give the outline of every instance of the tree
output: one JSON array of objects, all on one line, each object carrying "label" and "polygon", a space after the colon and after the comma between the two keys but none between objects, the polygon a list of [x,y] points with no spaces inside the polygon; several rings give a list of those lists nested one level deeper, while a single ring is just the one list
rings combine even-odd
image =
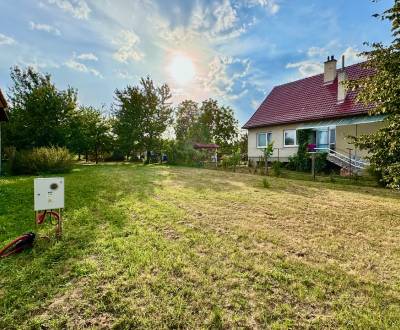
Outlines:
[{"label": "tree", "polygon": [[114,110],[115,118],[115,132],[117,136],[118,145],[129,155],[140,148],[147,152],[147,159],[149,159],[151,151],[154,151],[161,147],[162,135],[172,123],[172,108],[169,102],[171,95],[169,87],[165,84],[157,88],[151,79],[149,77],[141,79],[139,86],[129,86],[122,90],[115,90],[117,103]]},{"label": "tree", "polygon": [[380,175],[382,183],[393,188],[400,189],[400,0],[395,0],[394,6],[386,11],[381,15],[374,15],[384,20],[391,20],[393,40],[389,46],[385,46],[381,43],[374,43],[369,46],[373,49],[362,54],[367,57],[366,67],[374,71],[374,75],[348,82],[348,87],[354,90],[358,90],[357,100],[362,103],[368,105],[373,105],[370,111],[370,115],[386,115],[385,126],[374,133],[357,138],[355,138],[355,144],[362,149],[367,149],[370,155],[369,157],[371,164]]},{"label": "tree", "polygon": [[235,118],[233,110],[229,107],[219,106],[217,101],[210,98],[209,100],[203,101],[200,110],[200,115],[197,124],[193,126],[191,134],[194,137],[198,138],[198,142],[214,143],[218,144],[223,152],[231,152],[233,144],[238,136],[238,123]]},{"label": "tree", "polygon": [[199,107],[197,103],[191,100],[185,100],[178,105],[176,112],[176,119],[174,127],[175,129],[176,139],[179,141],[185,141],[189,139],[189,134],[193,129],[194,125],[197,123],[200,116],[200,111]]},{"label": "tree", "polygon": [[111,131],[111,126],[110,121],[104,118],[101,111],[92,107],[85,107],[83,106],[78,109],[71,118],[70,127],[70,134],[68,148],[78,154],[80,160],[80,155],[85,155],[86,162],[91,154],[97,163],[100,155],[112,149],[113,145],[113,139]]},{"label": "tree", "polygon": [[145,101],[144,96],[138,86],[128,86],[123,90],[116,90],[115,94],[115,98],[117,102],[116,107],[114,112],[115,116],[115,120],[114,131],[117,136],[117,144],[120,150],[128,159],[133,156],[134,156],[135,152],[141,151],[143,144],[141,139],[143,135],[143,132],[141,124],[144,120],[145,108]]},{"label": "tree", "polygon": [[10,103],[10,120],[5,133],[6,145],[15,147],[18,149],[31,149],[36,147],[49,146],[65,146],[67,141],[69,122],[77,106],[77,91],[70,87],[65,90],[58,90],[51,81],[51,76],[47,74],[43,75],[32,68],[28,68],[24,71],[17,66],[11,69],[11,78],[13,85],[10,89],[9,93]]}]

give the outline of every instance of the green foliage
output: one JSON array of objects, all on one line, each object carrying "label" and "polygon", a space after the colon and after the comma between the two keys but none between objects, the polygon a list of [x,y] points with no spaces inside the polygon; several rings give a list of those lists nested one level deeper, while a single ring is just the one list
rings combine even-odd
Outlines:
[{"label": "green foliage", "polygon": [[158,150],[161,146],[162,142],[162,135],[172,122],[172,108],[169,102],[171,95],[169,87],[165,84],[157,88],[148,76],[147,78],[142,78],[138,86],[128,86],[124,89],[115,91],[116,102],[114,110],[115,119],[114,123],[114,127],[117,138],[117,145],[119,149],[129,157],[140,151],[147,151],[147,158],[150,158],[150,152]]},{"label": "green foliage", "polygon": [[194,142],[205,141],[202,138],[198,141],[191,141],[194,139],[190,136],[193,132],[194,127],[198,121],[201,113],[201,111],[197,103],[191,100],[185,100],[179,104],[176,110],[176,119],[174,127],[177,140],[181,142],[187,142],[189,141]]},{"label": "green foliage", "polygon": [[198,150],[194,149],[192,145],[178,142],[173,140],[168,141],[164,141],[163,152],[167,155],[168,163],[174,165],[182,165],[195,166],[200,164],[203,160],[206,155],[202,152]]},{"label": "green foliage", "polygon": [[381,15],[375,15],[384,20],[389,20],[392,25],[392,34],[394,39],[389,46],[385,46],[381,43],[374,43],[369,46],[373,49],[362,54],[368,58],[365,67],[374,70],[375,74],[368,77],[363,77],[357,80],[348,82],[347,87],[354,90],[359,90],[357,97],[358,101],[366,105],[374,105],[370,111],[370,115],[383,115],[387,116],[383,127],[376,132],[368,135],[365,135],[355,139],[355,144],[362,149],[367,149],[370,155],[369,160],[375,171],[381,172],[377,177],[383,184],[396,189],[400,189],[400,2],[396,0],[392,8],[388,9]]},{"label": "green foliage", "polygon": [[221,161],[223,169],[224,168],[233,168],[233,171],[236,171],[236,168],[239,164],[240,166],[241,156],[241,151],[242,150],[238,149],[229,155],[225,155],[223,156]]},{"label": "green foliage", "polygon": [[73,163],[72,156],[66,148],[56,147],[42,147],[40,148],[35,148],[31,150],[26,150],[20,151],[12,150],[8,156],[8,169],[9,173],[14,175],[25,174],[57,173],[64,173],[68,172],[72,169]]},{"label": "green foliage", "polygon": [[66,146],[70,136],[70,120],[77,105],[77,93],[72,87],[65,90],[58,90],[52,82],[50,75],[44,75],[31,68],[23,70],[16,66],[11,69],[11,79],[13,84],[9,92],[10,101],[9,122],[4,127],[4,146],[15,146],[17,150],[30,149],[45,146]]},{"label": "green foliage", "polygon": [[92,107],[80,107],[73,115],[71,119],[70,130],[70,134],[71,136],[67,146],[79,156],[84,155],[87,162],[89,157],[93,158],[97,163],[99,159],[107,157],[108,152],[114,154],[114,139],[111,130],[112,126],[111,121],[104,118],[101,111]]},{"label": "green foliage", "polygon": [[279,161],[274,161],[272,164],[272,166],[273,174],[278,177],[281,176],[282,172],[282,163]]},{"label": "green foliage", "polygon": [[194,102],[186,100],[178,106],[175,128],[177,138],[180,142],[189,143],[197,142],[206,143],[217,143],[220,147],[219,151],[226,155],[234,151],[233,145],[237,138],[238,134],[238,123],[234,116],[233,110],[229,107],[219,106],[217,100],[209,99],[202,102],[201,106]]},{"label": "green foliage", "polygon": [[270,188],[270,184],[265,177],[264,179],[263,177],[262,185],[263,183],[263,188]]},{"label": "green foliage", "polygon": [[289,161],[287,165],[288,169],[298,171],[310,171],[311,167],[311,160],[307,152],[307,148],[309,141],[310,134],[311,130],[298,130],[297,132],[298,150],[297,154],[293,156],[289,157]]},{"label": "green foliage", "polygon": [[325,152],[321,153],[317,153],[315,156],[315,170],[317,174],[326,170],[328,165],[327,156],[328,154]]}]

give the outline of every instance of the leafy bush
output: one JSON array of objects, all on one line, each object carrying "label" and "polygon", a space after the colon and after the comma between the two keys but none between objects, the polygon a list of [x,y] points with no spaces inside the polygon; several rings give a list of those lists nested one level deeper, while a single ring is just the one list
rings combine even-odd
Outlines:
[{"label": "leafy bush", "polygon": [[73,160],[72,156],[66,148],[54,147],[43,147],[30,150],[17,151],[13,150],[10,155],[9,153],[8,168],[9,173],[14,175],[25,174],[56,173],[65,173],[71,171],[73,164]]},{"label": "leafy bush", "polygon": [[301,171],[305,172],[310,170],[311,168],[311,159],[308,158],[302,155],[296,154],[296,155],[289,157],[289,161],[287,165],[288,170]]},{"label": "leafy bush", "polygon": [[192,166],[199,165],[204,157],[205,156],[203,152],[196,150],[190,145],[177,142],[173,141],[169,141],[164,147],[164,151],[167,156],[168,163],[174,165],[187,165]]},{"label": "leafy bush", "polygon": [[241,158],[241,154],[240,149],[238,149],[230,155],[226,155],[222,157],[222,159],[221,163],[223,168],[228,168],[233,167],[234,172],[235,171],[237,166],[240,164]]},{"label": "leafy bush", "polygon": [[325,153],[320,153],[316,154],[315,159],[315,170],[317,174],[326,170],[328,166],[327,156],[328,154],[324,152]]},{"label": "leafy bush", "polygon": [[282,174],[282,163],[279,161],[274,161],[272,164],[272,166],[273,174],[278,177]]}]

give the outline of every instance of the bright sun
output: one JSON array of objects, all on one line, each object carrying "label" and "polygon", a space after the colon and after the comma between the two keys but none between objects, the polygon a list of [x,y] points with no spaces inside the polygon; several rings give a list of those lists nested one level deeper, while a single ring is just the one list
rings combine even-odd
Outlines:
[{"label": "bright sun", "polygon": [[192,81],[195,75],[195,68],[192,60],[188,57],[182,54],[177,54],[173,57],[169,67],[169,71],[173,79],[179,84],[184,84]]}]

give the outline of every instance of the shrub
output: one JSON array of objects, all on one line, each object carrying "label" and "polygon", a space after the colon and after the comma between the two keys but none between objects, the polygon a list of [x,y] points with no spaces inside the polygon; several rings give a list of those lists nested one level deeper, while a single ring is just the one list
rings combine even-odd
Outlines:
[{"label": "shrub", "polygon": [[272,164],[272,166],[273,174],[278,177],[282,174],[282,163],[279,161],[274,161]]},{"label": "shrub", "polygon": [[58,173],[64,173],[68,172],[72,169],[73,163],[72,156],[66,148],[52,147],[42,147],[40,148],[36,148],[32,150],[14,151],[12,155],[10,155],[8,163],[8,169],[10,173],[15,175],[22,174]]},{"label": "shrub", "polygon": [[199,165],[204,157],[206,157],[204,153],[198,150],[193,149],[193,147],[189,144],[178,143],[174,141],[169,141],[164,147],[164,151],[167,156],[168,163],[174,165],[187,165],[192,166]]},{"label": "shrub", "polygon": [[315,157],[315,169],[316,173],[319,173],[326,170],[328,166],[327,156],[328,154],[324,152],[325,153],[317,153]]},{"label": "shrub", "polygon": [[265,188],[269,188],[270,186],[270,185],[266,178],[263,178],[263,187]]}]

